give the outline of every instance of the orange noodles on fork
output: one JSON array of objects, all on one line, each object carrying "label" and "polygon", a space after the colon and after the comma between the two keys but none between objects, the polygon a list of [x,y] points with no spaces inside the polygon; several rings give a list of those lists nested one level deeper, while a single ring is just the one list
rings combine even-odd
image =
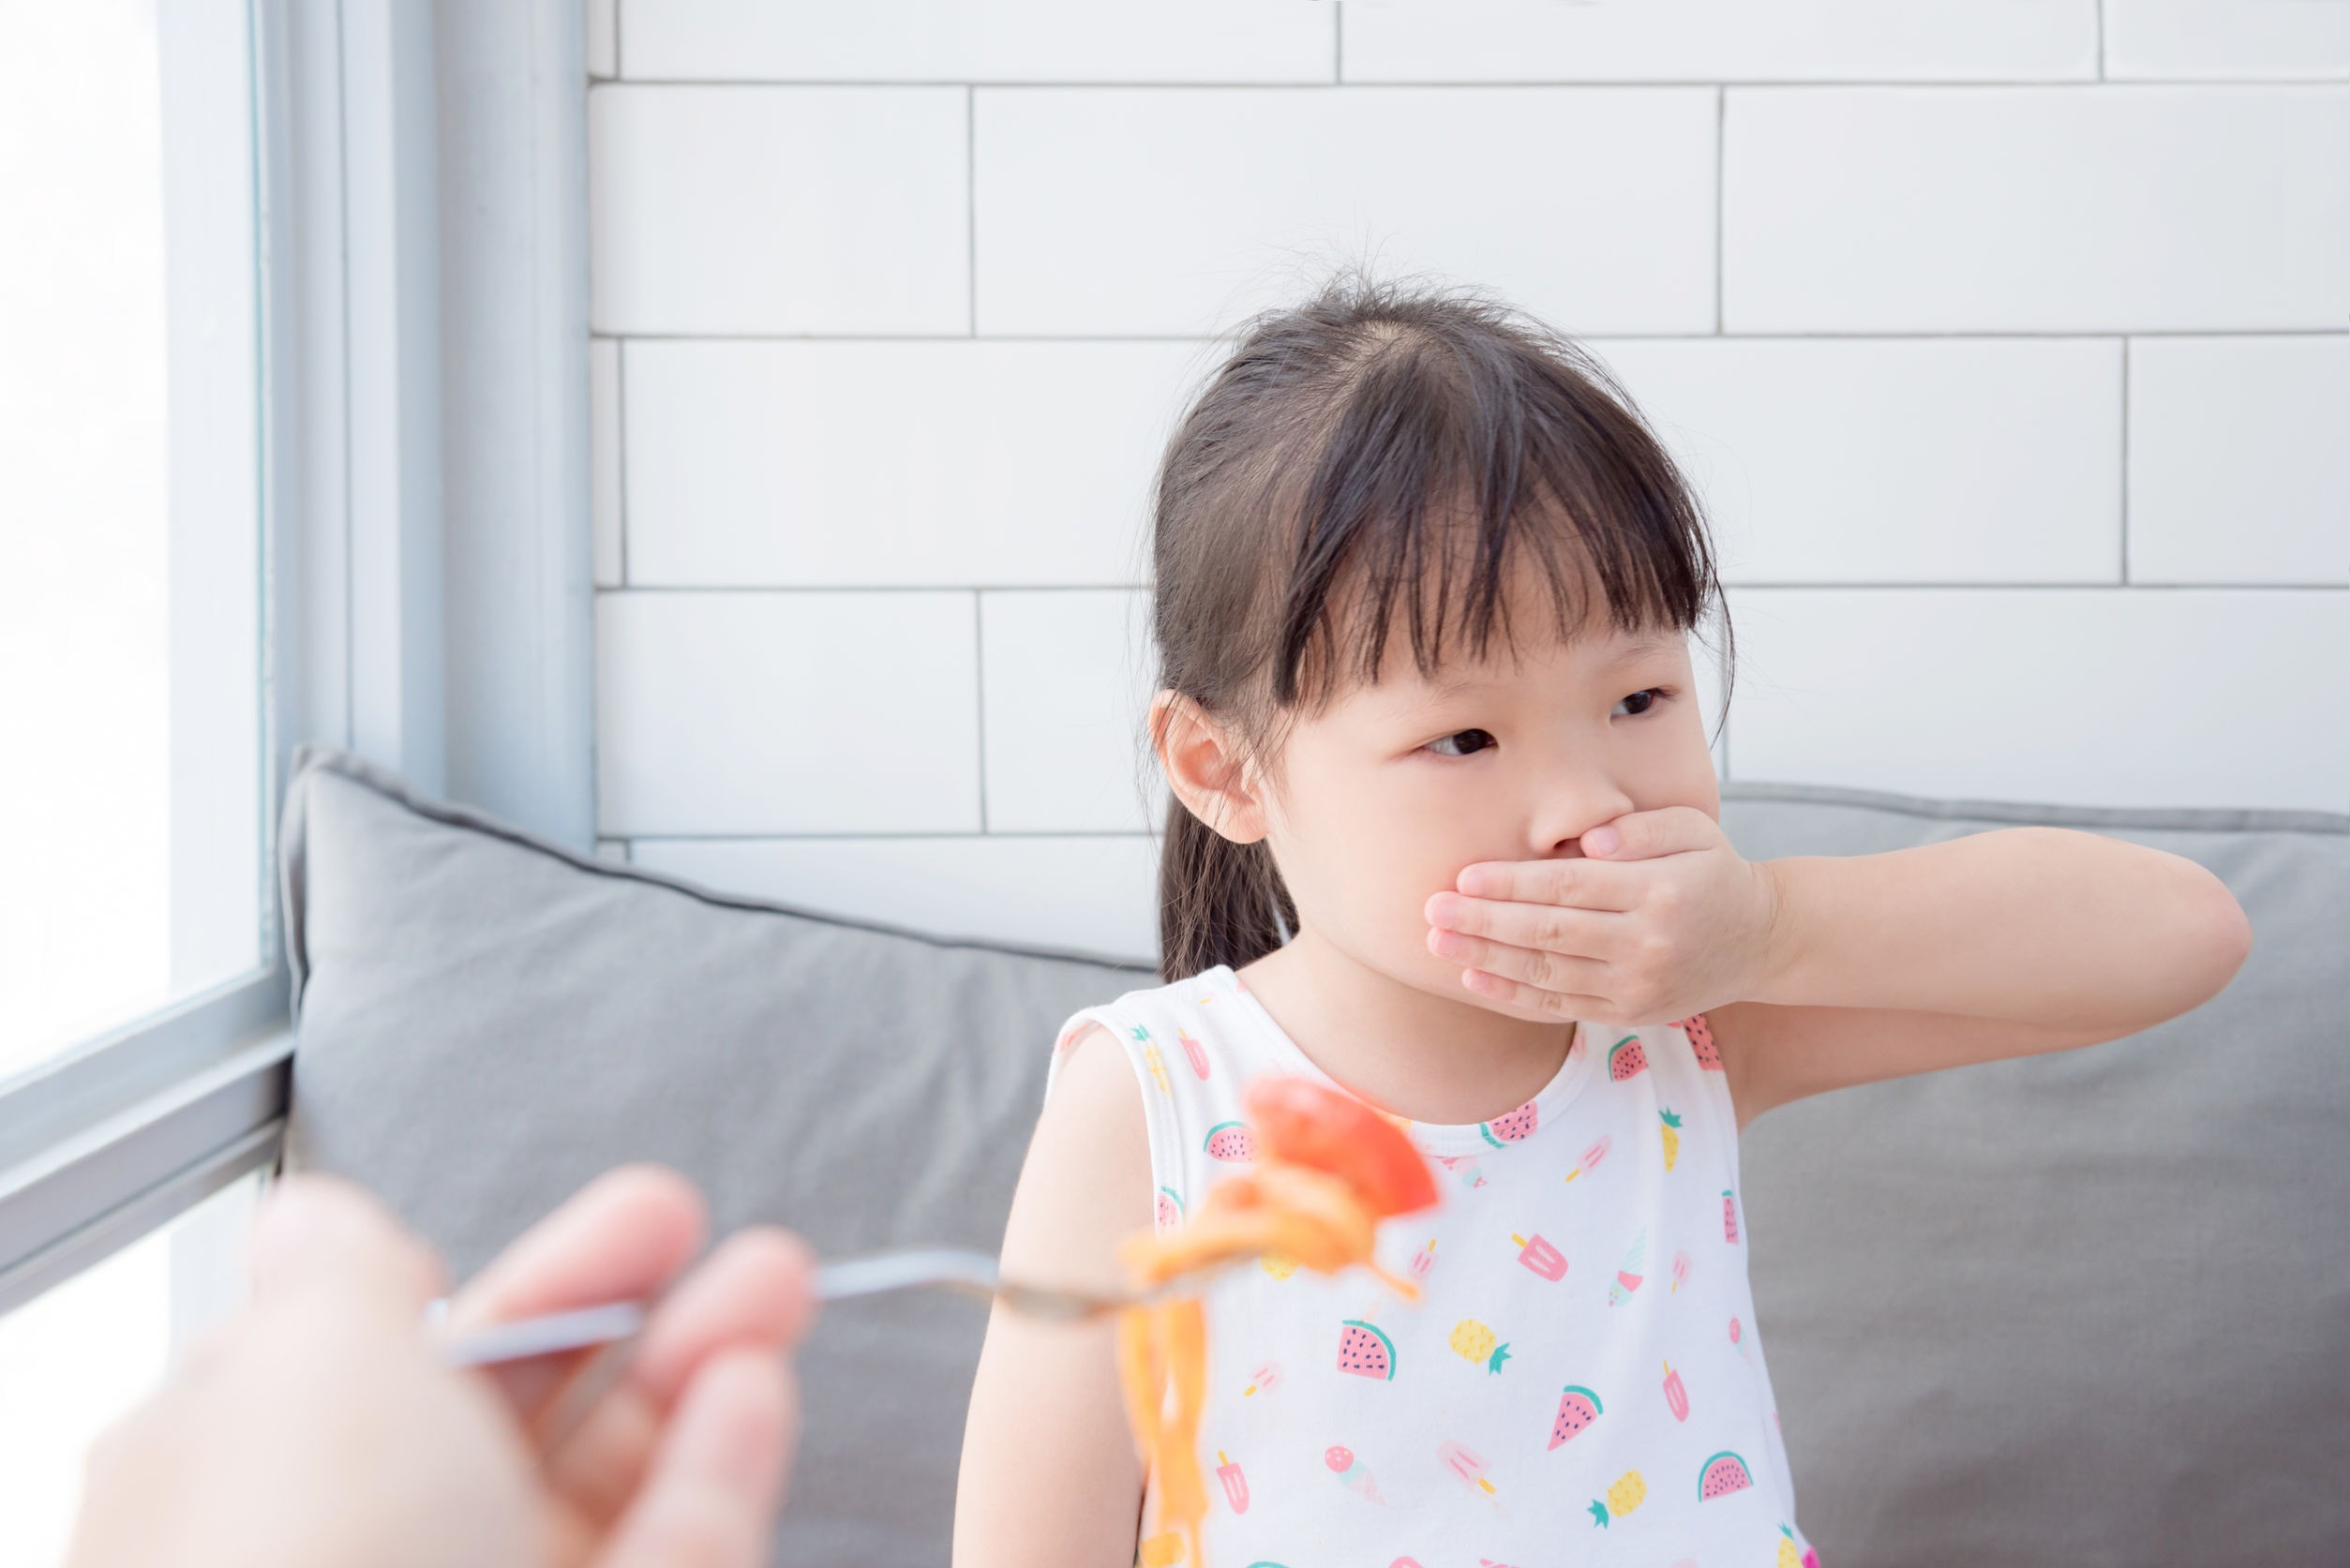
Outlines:
[{"label": "orange noodles on fork", "polygon": [[[1299,1078],[1269,1078],[1251,1083],[1243,1098],[1258,1152],[1255,1168],[1220,1181],[1187,1221],[1166,1233],[1139,1233],[1123,1244],[1120,1256],[1140,1287],[1150,1288],[1242,1258],[1274,1255],[1325,1274],[1362,1265],[1407,1299],[1416,1299],[1417,1286],[1380,1267],[1372,1256],[1378,1221],[1430,1206],[1437,1194],[1423,1157],[1396,1122],[1332,1086]],[[1205,1382],[1206,1337],[1203,1302],[1195,1295],[1124,1309],[1116,1325],[1116,1364],[1147,1482],[1157,1480],[1157,1530],[1145,1531],[1139,1549],[1143,1568],[1201,1567],[1199,1531],[1207,1508],[1207,1490],[1198,1454],[1198,1429]]]}]

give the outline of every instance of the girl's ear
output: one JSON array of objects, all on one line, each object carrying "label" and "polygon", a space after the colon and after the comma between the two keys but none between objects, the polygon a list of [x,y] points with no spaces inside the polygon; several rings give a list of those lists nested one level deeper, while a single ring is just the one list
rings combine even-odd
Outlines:
[{"label": "girl's ear", "polygon": [[1188,811],[1220,835],[1238,844],[1258,842],[1266,835],[1266,817],[1260,776],[1248,763],[1233,731],[1190,698],[1171,689],[1161,689],[1152,700],[1148,720],[1155,751],[1172,790]]}]

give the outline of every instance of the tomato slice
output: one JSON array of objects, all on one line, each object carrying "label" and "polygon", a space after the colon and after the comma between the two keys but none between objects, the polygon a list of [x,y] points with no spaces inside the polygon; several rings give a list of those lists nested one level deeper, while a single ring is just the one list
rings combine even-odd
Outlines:
[{"label": "tomato slice", "polygon": [[1426,1209],[1436,1202],[1437,1190],[1424,1157],[1400,1127],[1364,1102],[1335,1088],[1298,1077],[1269,1077],[1250,1083],[1242,1098],[1249,1120],[1271,1156],[1329,1172],[1350,1183],[1374,1216],[1382,1217]]}]

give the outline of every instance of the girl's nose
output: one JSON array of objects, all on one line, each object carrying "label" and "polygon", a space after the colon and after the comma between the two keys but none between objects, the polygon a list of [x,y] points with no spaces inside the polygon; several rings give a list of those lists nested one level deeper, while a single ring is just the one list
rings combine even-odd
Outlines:
[{"label": "girl's nose", "polygon": [[1529,817],[1529,859],[1571,858],[1582,854],[1578,841],[1583,832],[1636,809],[1631,798],[1612,778],[1603,775],[1571,775],[1549,780]]}]

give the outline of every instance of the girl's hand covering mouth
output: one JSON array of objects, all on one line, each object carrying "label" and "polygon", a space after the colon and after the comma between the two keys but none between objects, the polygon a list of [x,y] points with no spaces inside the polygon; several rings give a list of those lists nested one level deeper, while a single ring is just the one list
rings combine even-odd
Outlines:
[{"label": "girl's hand covering mouth", "polygon": [[1534,1020],[1593,1018],[1633,1023],[1686,1017],[1757,993],[1782,957],[1774,948],[1780,896],[1770,864],[1742,859],[1713,818],[1693,807],[1676,806],[1624,814],[1581,835],[1581,858],[1472,863],[1459,874],[1455,890],[1433,893],[1425,904],[1430,951],[1462,965],[1462,984],[1479,1002],[1498,1012]]}]

